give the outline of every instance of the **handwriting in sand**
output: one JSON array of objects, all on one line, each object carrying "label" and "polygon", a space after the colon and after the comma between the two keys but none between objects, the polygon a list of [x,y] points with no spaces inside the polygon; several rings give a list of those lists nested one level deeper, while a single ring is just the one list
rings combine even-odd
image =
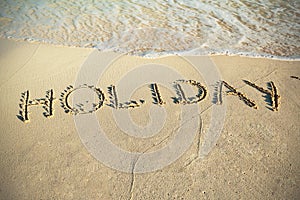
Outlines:
[{"label": "handwriting in sand", "polygon": [[[94,86],[90,86],[85,84],[74,88],[72,85],[67,86],[65,90],[61,92],[59,100],[62,108],[64,109],[65,113],[69,113],[74,115],[91,113],[95,112],[103,106],[109,106],[114,109],[132,109],[137,108],[144,104],[146,101],[142,99],[136,100],[130,100],[126,102],[119,102],[117,88],[115,85],[111,85],[107,88],[108,98],[105,97],[104,93],[101,89]],[[178,80],[173,82],[173,87],[177,96],[171,98],[174,104],[179,104],[183,105],[190,104],[195,104],[199,103],[207,97],[207,88],[199,82],[194,80]],[[44,110],[43,114],[45,117],[49,117],[53,116],[54,112],[53,104],[58,100],[55,98],[53,88],[45,92],[47,94],[42,98],[30,99],[30,91],[28,90],[20,94],[21,95],[19,107],[20,107],[19,113],[17,116],[21,121],[26,122],[30,121],[29,114],[29,108],[32,106],[41,106]],[[248,106],[254,109],[258,109],[258,106],[256,102],[247,97],[247,95],[239,91],[227,82],[225,81],[221,81],[216,84],[214,102],[217,104],[222,104],[222,90],[223,86],[228,89],[225,94],[236,96]],[[273,81],[267,83],[268,87],[267,89],[257,85],[247,80],[243,80],[246,84],[256,89],[265,95],[266,101],[271,106],[273,111],[279,111],[280,97],[278,93],[278,90]],[[82,102],[72,106],[69,102],[70,95],[80,90],[89,90],[97,95],[97,102]],[[149,86],[153,101],[152,103],[159,106],[163,106],[165,102],[159,88],[158,83],[151,83]],[[184,83],[196,89],[198,93],[193,96],[187,96],[182,86]]]}]

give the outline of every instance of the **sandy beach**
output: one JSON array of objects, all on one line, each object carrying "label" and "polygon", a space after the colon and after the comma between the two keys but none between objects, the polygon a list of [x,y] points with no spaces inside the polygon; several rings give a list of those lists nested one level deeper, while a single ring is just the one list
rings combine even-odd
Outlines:
[{"label": "sandy beach", "polygon": [[[168,56],[157,58],[145,58],[106,52],[97,52],[97,61],[90,58],[95,49],[57,46],[53,45],[0,39],[0,118],[1,122],[0,143],[0,199],[234,199],[299,199],[300,172],[300,148],[299,93],[300,61],[294,61],[236,56],[210,56],[210,62],[214,64],[221,78],[218,85],[207,84],[206,78],[195,71],[186,60],[198,62],[199,56],[190,57]],[[81,116],[87,116],[96,115],[99,124],[109,140],[117,146],[129,152],[154,152],[169,144],[175,138],[177,127],[187,130],[183,138],[192,138],[190,146],[176,159],[160,169],[142,173],[137,168],[136,161],[126,173],[100,161],[88,147],[88,143],[78,131],[80,127],[77,123]],[[104,98],[90,108],[74,109],[70,95],[78,86],[78,79],[81,75],[94,93]],[[213,116],[213,108],[221,105],[227,107],[220,134],[208,155],[200,156]],[[135,135],[125,134],[126,125],[119,125],[127,120],[125,112],[119,117],[121,123],[117,123],[114,114],[125,111],[131,115],[130,120],[144,127],[151,121],[153,127],[142,129],[149,131],[149,136],[138,138],[140,132],[134,128],[129,128]],[[107,62],[116,57],[99,80],[91,78],[90,74],[79,74],[84,66],[92,65],[101,69],[101,62]],[[180,91],[179,85],[183,85],[183,91],[190,84],[189,79],[202,84],[203,88],[193,85],[190,95],[176,97]],[[146,72],[156,65],[165,66],[166,70],[154,75]],[[187,116],[188,121],[179,126],[182,112],[195,112],[196,115]],[[147,84],[142,84],[133,92],[130,87],[142,81],[141,77],[147,77]],[[164,86],[154,81],[164,76],[171,86]],[[181,82],[173,79],[173,70],[184,78]],[[200,91],[198,96],[190,98],[197,87]],[[107,155],[109,159],[120,161],[120,158]],[[145,66],[142,71],[134,70],[138,66]],[[128,79],[117,84],[127,73]],[[157,113],[150,116],[151,108]],[[234,88],[230,90],[223,81]],[[126,97],[133,101],[124,103]],[[195,121],[195,127],[188,122]],[[277,90],[272,89],[272,82]],[[156,128],[155,134],[150,132]],[[146,170],[148,166],[139,168]],[[144,161],[140,160],[141,167]]]}]

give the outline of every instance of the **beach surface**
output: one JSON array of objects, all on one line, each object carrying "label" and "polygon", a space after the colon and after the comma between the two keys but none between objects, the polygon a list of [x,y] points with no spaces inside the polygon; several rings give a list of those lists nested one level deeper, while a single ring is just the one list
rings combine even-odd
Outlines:
[{"label": "beach surface", "polygon": [[[68,47],[0,39],[0,119],[1,123],[0,140],[0,199],[295,199],[299,198],[300,173],[300,120],[299,92],[300,88],[300,61],[294,61],[234,56],[210,56],[210,62],[214,64],[220,76],[220,91],[216,85],[206,84],[206,78],[194,70],[185,59],[197,61],[201,56],[186,57],[170,56],[155,58],[145,58],[127,55],[118,56],[114,53],[104,52],[97,53],[99,59],[108,62],[110,58],[117,58],[95,84],[88,82],[91,74],[84,76],[92,89],[101,88],[105,101],[89,109],[70,109],[67,95],[75,88],[82,68],[88,64],[95,67],[102,63],[89,57],[96,49]],[[159,169],[144,173],[135,171],[135,163],[131,170],[119,170],[100,161],[87,147],[82,140],[83,136],[78,131],[77,116],[87,116],[94,114],[107,137],[117,146],[129,152],[154,152],[169,144],[175,137],[182,109],[190,106],[197,106],[197,126],[186,126],[188,132],[195,133],[191,144],[178,159]],[[160,65],[177,72],[186,80],[195,80],[204,85],[208,93],[204,99],[192,105],[181,104],[185,97],[180,98],[178,104],[174,98],[178,92],[158,84],[161,98],[154,99],[149,84],[154,84],[156,79],[149,73],[138,72],[141,76],[136,75],[134,66],[146,66],[145,70],[152,66]],[[160,127],[155,121],[163,121],[163,127],[157,130],[157,134],[138,139],[138,131],[133,132],[135,136],[124,134],[112,112],[130,112],[131,120],[143,127],[152,120],[153,129]],[[208,155],[202,156],[200,151],[205,143],[209,127],[213,119],[212,109],[218,106],[226,106],[226,112],[221,131]],[[135,84],[142,77],[148,77],[148,84],[143,84],[134,91],[129,91],[131,83]],[[121,104],[115,101],[114,91],[118,92],[120,102],[126,101],[123,97],[128,96],[137,101]],[[252,107],[246,104],[242,99],[241,93],[256,104]],[[131,81],[118,84],[120,78],[129,73]],[[228,90],[222,80],[236,89],[227,94]],[[275,105],[275,98],[272,82],[276,88],[278,106]],[[149,109],[165,109],[158,111],[149,117]],[[260,90],[244,81],[249,81],[266,90]],[[121,120],[127,121],[126,115],[122,115]],[[160,116],[161,112],[165,113],[165,119]],[[164,77],[163,72],[156,77]],[[187,121],[195,119],[190,116]],[[91,113],[80,114],[86,111]]]}]

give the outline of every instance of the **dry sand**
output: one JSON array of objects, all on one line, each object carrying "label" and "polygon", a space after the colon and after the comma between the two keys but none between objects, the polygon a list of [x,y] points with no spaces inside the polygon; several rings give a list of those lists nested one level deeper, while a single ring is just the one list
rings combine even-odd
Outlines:
[{"label": "dry sand", "polygon": [[[7,199],[295,199],[299,198],[300,147],[299,94],[300,80],[296,78],[300,76],[300,61],[282,61],[273,59],[253,58],[234,56],[212,56],[211,59],[218,68],[223,79],[256,103],[259,109],[254,109],[248,106],[236,96],[224,94],[227,90],[223,88],[222,98],[226,101],[226,117],[221,135],[210,154],[202,159],[198,157],[198,148],[204,141],[206,132],[210,122],[212,98],[211,94],[198,104],[201,111],[201,128],[192,131],[198,132],[190,148],[176,161],[160,170],[147,173],[125,173],[106,166],[94,158],[81,142],[74,123],[73,115],[65,113],[59,104],[60,93],[75,82],[78,72],[88,57],[94,50],[64,47],[42,44],[0,40],[0,117],[1,123],[0,142],[0,199]],[[171,140],[180,110],[170,97],[174,94],[168,88],[160,87],[167,116],[163,129],[156,135],[150,138],[138,138],[130,137],[117,128],[112,115],[112,106],[103,105],[96,113],[100,123],[111,141],[125,150],[144,152],[161,148]],[[149,59],[130,56],[124,56],[112,65],[97,85],[108,96],[107,87],[111,84],[116,84],[119,78],[133,66],[151,63],[169,65],[185,77],[203,82],[203,78],[198,75],[179,57],[174,56],[155,59]],[[21,93],[30,90],[30,99],[45,97],[46,90],[53,89],[56,99],[53,104],[54,114],[49,119],[43,115],[44,109],[40,106],[29,106],[29,122],[24,123],[19,117]],[[149,88],[145,85],[132,94],[132,99],[138,99],[142,96],[146,102],[139,108],[130,109],[132,120],[141,125],[146,125],[149,120],[148,110],[154,106]],[[273,111],[261,92],[246,84],[243,80],[248,80],[264,88],[271,80],[275,84],[281,97],[279,111]],[[103,53],[104,60],[116,54]],[[117,88],[120,95],[126,95],[125,89]],[[209,84],[207,88],[210,92],[215,87]]]}]

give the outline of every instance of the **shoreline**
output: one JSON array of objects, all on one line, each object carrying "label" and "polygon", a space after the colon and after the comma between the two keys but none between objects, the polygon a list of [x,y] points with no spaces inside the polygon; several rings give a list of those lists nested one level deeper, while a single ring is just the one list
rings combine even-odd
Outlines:
[{"label": "shoreline", "polygon": [[171,56],[237,56],[249,58],[262,58],[286,61],[300,61],[300,55],[287,56],[281,56],[269,54],[267,54],[261,53],[263,54],[244,52],[232,52],[229,50],[224,50],[216,52],[212,51],[204,52],[197,52],[193,54],[192,52],[195,52],[198,48],[181,51],[172,52],[166,52],[162,53],[158,52],[154,52],[148,53],[143,55],[142,56],[140,52],[132,53],[126,53],[122,51],[113,49],[106,49],[102,50],[96,47],[92,47],[93,45],[91,44],[80,46],[68,44],[57,44],[45,41],[36,40],[32,40],[19,38],[15,38],[9,37],[5,38],[1,37],[0,40],[8,40],[14,42],[26,42],[30,44],[38,44],[51,45],[59,47],[74,48],[78,48],[87,49],[98,50],[102,52],[113,52],[122,54],[152,59]]}]

